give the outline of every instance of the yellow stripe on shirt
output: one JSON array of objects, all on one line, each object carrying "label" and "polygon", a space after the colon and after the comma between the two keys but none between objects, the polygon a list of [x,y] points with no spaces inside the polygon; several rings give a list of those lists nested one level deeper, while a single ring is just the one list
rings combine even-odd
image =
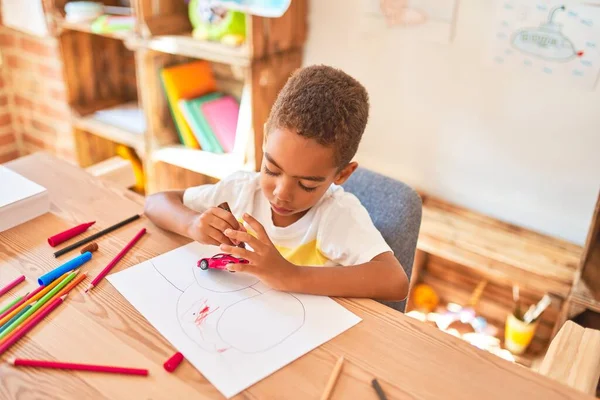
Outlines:
[{"label": "yellow stripe on shirt", "polygon": [[[316,239],[307,243],[300,245],[297,247],[291,248],[274,244],[276,248],[284,258],[295,265],[304,266],[324,266],[330,260],[322,254],[319,250]],[[251,236],[257,237],[256,233],[251,229],[247,229],[247,231]],[[240,223],[244,224],[241,220]]]},{"label": "yellow stripe on shirt", "polygon": [[294,248],[291,248],[275,245],[277,249],[284,258],[295,265],[304,266],[324,266],[329,260],[319,251],[316,240],[314,240]]}]

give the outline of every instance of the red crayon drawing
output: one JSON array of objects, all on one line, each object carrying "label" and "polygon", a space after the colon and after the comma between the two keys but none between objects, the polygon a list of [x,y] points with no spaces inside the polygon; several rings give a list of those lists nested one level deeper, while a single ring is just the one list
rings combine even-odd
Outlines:
[{"label": "red crayon drawing", "polygon": [[204,300],[200,306],[201,309],[196,313],[192,313],[195,317],[194,323],[198,326],[200,326],[206,319],[209,315],[213,313],[219,309],[219,307],[214,308],[212,311],[210,307],[206,305],[207,300]]}]

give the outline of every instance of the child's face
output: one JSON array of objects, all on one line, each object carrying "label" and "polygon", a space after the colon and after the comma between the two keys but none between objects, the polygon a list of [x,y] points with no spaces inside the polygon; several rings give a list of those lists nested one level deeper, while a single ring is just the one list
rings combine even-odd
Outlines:
[{"label": "child's face", "polygon": [[316,204],[332,183],[339,185],[346,181],[358,165],[354,162],[345,167],[340,171],[335,163],[334,150],[319,144],[315,140],[306,138],[286,129],[275,129],[267,135],[263,148],[264,153],[261,171],[261,186],[263,193],[270,203],[273,211],[273,219],[276,224],[286,226],[301,218],[308,210]]}]

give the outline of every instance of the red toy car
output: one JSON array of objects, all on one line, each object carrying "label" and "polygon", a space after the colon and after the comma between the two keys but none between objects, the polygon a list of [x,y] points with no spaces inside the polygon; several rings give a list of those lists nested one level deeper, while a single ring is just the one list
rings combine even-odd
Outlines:
[{"label": "red toy car", "polygon": [[204,258],[198,261],[197,265],[200,269],[204,270],[211,269],[215,269],[226,270],[226,265],[236,263],[248,264],[250,262],[247,260],[242,258],[238,258],[230,254],[221,253],[209,258]]}]

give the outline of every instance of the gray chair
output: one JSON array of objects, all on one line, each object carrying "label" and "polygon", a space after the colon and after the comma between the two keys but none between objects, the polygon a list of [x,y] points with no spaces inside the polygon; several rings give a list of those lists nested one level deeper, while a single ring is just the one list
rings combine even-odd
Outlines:
[{"label": "gray chair", "polygon": [[[343,185],[344,190],[355,195],[367,210],[375,226],[381,233],[383,237],[394,252],[395,256],[403,267],[410,281],[422,215],[422,200],[415,190],[403,183],[363,168],[359,167]],[[398,302],[380,301],[382,303],[404,313],[406,305],[406,300]]]}]

